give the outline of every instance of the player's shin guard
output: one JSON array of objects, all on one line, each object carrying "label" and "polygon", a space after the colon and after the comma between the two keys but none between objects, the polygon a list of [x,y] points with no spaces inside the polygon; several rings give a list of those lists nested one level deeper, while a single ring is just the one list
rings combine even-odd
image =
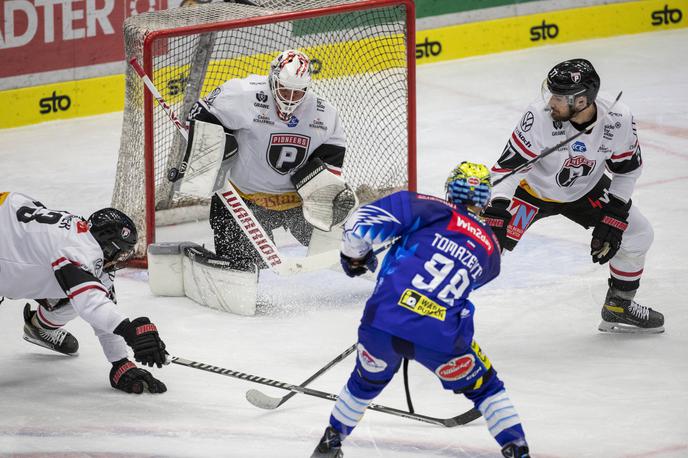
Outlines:
[{"label": "player's shin guard", "polygon": [[490,432],[498,443],[503,447],[511,443],[522,442],[525,444],[525,434],[522,428],[520,419],[512,403],[505,390],[502,390],[497,393],[487,397],[476,406],[480,411],[485,419]]},{"label": "player's shin guard", "polygon": [[343,438],[349,435],[353,430],[361,419],[372,399],[363,399],[353,395],[349,389],[348,384],[343,388],[335,405],[331,413],[330,420],[330,424]]}]

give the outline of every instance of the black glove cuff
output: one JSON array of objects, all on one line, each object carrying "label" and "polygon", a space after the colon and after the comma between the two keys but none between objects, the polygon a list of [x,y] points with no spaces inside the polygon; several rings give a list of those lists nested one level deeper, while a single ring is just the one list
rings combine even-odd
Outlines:
[{"label": "black glove cuff", "polygon": [[610,194],[609,197],[609,202],[603,207],[602,212],[605,214],[612,215],[625,220],[628,217],[631,205],[631,200],[625,202],[617,197]]},{"label": "black glove cuff", "polygon": [[113,333],[120,336],[124,338],[128,345],[133,338],[133,331],[130,320],[126,317],[113,331]]},{"label": "black glove cuff", "polygon": [[508,208],[510,204],[510,200],[505,198],[496,198],[490,202],[490,206],[495,208],[504,209],[508,209]]}]

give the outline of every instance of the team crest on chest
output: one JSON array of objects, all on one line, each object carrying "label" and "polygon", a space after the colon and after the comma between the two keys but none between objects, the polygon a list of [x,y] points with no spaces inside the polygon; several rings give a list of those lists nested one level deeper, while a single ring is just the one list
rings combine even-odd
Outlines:
[{"label": "team crest on chest", "polygon": [[566,187],[570,186],[579,178],[590,175],[596,165],[596,161],[587,158],[581,155],[567,158],[564,162],[561,169],[557,174],[557,183],[562,187]]},{"label": "team crest on chest", "polygon": [[285,175],[292,170],[300,166],[306,159],[310,143],[310,137],[304,135],[294,134],[271,134],[270,141],[267,152],[267,161],[271,168],[281,175]]}]

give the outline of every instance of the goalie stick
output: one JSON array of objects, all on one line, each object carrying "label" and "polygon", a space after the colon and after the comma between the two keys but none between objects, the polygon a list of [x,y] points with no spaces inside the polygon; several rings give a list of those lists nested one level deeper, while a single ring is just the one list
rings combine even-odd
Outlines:
[{"label": "goalie stick", "polygon": [[[255,406],[260,408],[270,410],[275,409],[297,394],[297,392],[293,391],[282,397],[271,397],[256,389],[252,389],[246,392],[246,399]],[[305,387],[323,374],[336,364],[342,361],[350,354],[356,350],[356,345],[355,343],[343,352],[299,385],[301,387]]]},{"label": "goalie stick", "polygon": [[[334,401],[338,401],[338,396],[334,394],[312,389],[262,377],[216,366],[169,355],[167,362],[217,374],[261,384],[297,393],[301,393],[311,396]],[[392,415],[441,426],[449,427],[453,427],[466,424],[480,417],[481,413],[475,409],[470,410],[457,416],[448,418],[438,418],[414,413],[410,413],[402,410],[371,403],[368,407],[368,409]]]},{"label": "goalie stick", "polygon": [[[602,117],[598,117],[592,124],[585,129],[563,140],[554,146],[548,148],[541,152],[538,156],[519,166],[495,180],[492,184],[494,186],[502,182],[507,178],[532,165],[546,157],[565,145],[569,143],[588,131],[592,130],[602,119]],[[608,108],[607,112],[610,112],[622,96],[622,91],[618,93],[618,94],[613,103]]]}]

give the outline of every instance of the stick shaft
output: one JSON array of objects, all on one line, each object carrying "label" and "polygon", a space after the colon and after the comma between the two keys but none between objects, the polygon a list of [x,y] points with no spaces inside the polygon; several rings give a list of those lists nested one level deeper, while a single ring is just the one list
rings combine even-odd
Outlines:
[{"label": "stick shaft", "polygon": [[[308,388],[237,371],[190,360],[174,356],[168,356],[171,363],[230,377],[294,392],[305,394],[311,396],[334,401],[338,401],[338,396],[334,394]],[[449,427],[457,426],[471,421],[480,416],[479,412],[472,409],[461,415],[447,419],[442,419],[405,411],[381,405],[371,403],[367,408],[376,411],[432,424]]]}]

